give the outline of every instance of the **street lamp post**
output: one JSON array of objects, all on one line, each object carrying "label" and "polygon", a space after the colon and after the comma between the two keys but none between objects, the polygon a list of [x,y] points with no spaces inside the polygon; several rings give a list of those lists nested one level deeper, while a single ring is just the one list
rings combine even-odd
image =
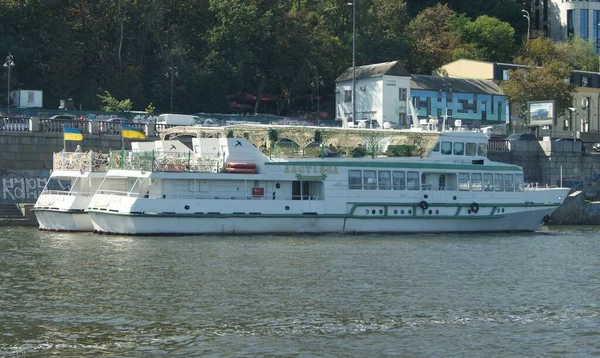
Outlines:
[{"label": "street lamp post", "polygon": [[353,11],[352,20],[352,117],[353,125],[356,121],[356,110],[355,101],[356,97],[355,95],[356,73],[355,50],[355,40],[356,6],[356,1],[358,0],[354,0],[350,3],[347,3],[348,6],[352,6],[353,8],[352,13]]},{"label": "street lamp post", "polygon": [[524,10],[521,11],[525,14],[523,14],[523,17],[527,19],[527,41],[529,41],[530,37],[530,13],[528,11]]},{"label": "street lamp post", "polygon": [[320,85],[323,85],[323,80],[321,76],[315,76],[314,78],[313,76],[313,81],[312,85],[316,87],[317,110],[317,125],[321,124],[320,123],[320,98],[319,89]]},{"label": "street lamp post", "polygon": [[177,76],[178,76],[177,67],[173,66],[169,66],[171,67],[168,67],[169,71],[166,75],[168,78],[170,74],[170,76],[171,84],[170,82],[171,87],[170,106],[170,112],[173,113],[173,95],[174,77]]},{"label": "street lamp post", "polygon": [[14,65],[15,67],[14,59],[10,52],[9,53],[3,66],[7,68],[8,70],[7,91],[7,113],[10,113],[10,87],[11,69]]}]

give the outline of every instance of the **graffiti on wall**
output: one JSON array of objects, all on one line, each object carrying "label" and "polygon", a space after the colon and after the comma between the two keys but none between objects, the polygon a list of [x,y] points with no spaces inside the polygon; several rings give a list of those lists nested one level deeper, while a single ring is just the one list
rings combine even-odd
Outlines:
[{"label": "graffiti on wall", "polygon": [[47,170],[25,171],[27,170],[21,171],[5,169],[0,169],[1,197],[2,202],[34,202],[39,196],[46,184],[49,173]]},{"label": "graffiti on wall", "polygon": [[[574,189],[581,189],[593,187],[600,187],[600,174],[593,172],[588,176],[583,177],[577,176],[570,176],[562,178],[562,185],[569,188]],[[560,184],[560,179],[557,180],[557,186],[561,185]]]}]

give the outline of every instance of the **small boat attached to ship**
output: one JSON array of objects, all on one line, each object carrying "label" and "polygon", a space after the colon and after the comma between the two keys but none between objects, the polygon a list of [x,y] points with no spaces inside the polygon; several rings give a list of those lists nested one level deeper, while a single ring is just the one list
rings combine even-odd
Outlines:
[{"label": "small boat attached to ship", "polygon": [[[169,128],[164,136],[192,136],[191,150],[186,153],[133,152],[112,151],[109,170],[87,208],[95,232],[134,235],[338,233],[486,232],[537,231],[564,201],[569,192],[569,188],[543,188],[525,184],[522,167],[490,161],[487,157],[488,137],[482,133],[459,128],[439,130],[436,121],[404,130],[248,125],[204,128],[198,127]],[[302,144],[299,149],[286,156],[261,150],[273,132]],[[336,156],[327,156],[327,144],[337,143]],[[362,148],[355,152],[350,146]],[[309,147],[317,152],[308,153]]]},{"label": "small boat attached to ship", "polygon": [[40,230],[49,231],[93,231],[93,226],[91,220],[85,210],[96,191],[99,187],[108,169],[108,154],[91,151],[85,152],[62,152],[53,153],[53,170],[43,190],[32,209],[38,222]]}]

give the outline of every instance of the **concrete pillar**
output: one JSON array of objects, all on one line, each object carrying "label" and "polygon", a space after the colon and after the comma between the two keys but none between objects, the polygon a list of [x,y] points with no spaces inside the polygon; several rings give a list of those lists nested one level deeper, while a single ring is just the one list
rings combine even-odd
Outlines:
[{"label": "concrete pillar", "polygon": [[147,137],[155,137],[156,135],[155,126],[152,122],[152,124],[146,123],[145,126],[145,132]]},{"label": "concrete pillar", "polygon": [[90,134],[99,134],[99,121],[97,120],[93,120],[88,122],[89,124],[88,130]]},{"label": "concrete pillar", "polygon": [[40,130],[40,118],[38,117],[30,117],[29,120],[29,128],[28,128],[30,132],[39,132]]}]

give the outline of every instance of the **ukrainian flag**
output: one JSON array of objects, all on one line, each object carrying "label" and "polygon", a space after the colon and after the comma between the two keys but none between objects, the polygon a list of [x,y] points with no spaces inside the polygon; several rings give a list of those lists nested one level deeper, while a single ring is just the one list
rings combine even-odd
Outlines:
[{"label": "ukrainian flag", "polygon": [[123,138],[134,139],[146,139],[146,137],[142,130],[125,124],[122,124],[122,136]]},{"label": "ukrainian flag", "polygon": [[79,129],[66,126],[65,125],[63,129],[64,135],[64,140],[67,141],[81,141],[83,140],[83,136],[80,130]]}]

